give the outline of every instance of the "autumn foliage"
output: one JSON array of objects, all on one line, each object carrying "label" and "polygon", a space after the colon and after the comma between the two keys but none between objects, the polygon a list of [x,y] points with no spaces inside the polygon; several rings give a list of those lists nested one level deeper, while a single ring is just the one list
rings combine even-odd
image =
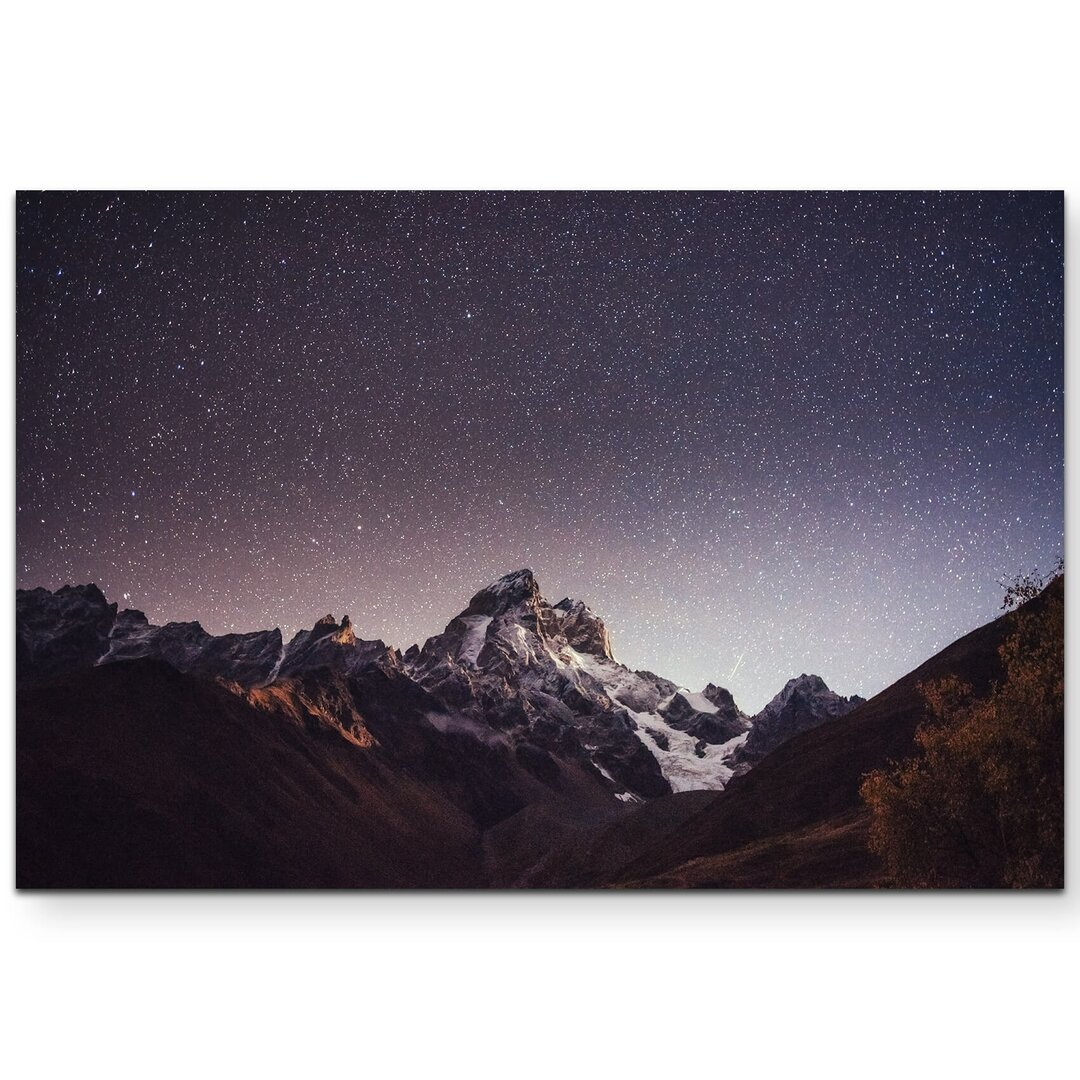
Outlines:
[{"label": "autumn foliage", "polygon": [[1013,629],[1000,650],[1004,676],[985,698],[973,698],[971,688],[953,676],[921,686],[931,716],[916,731],[919,754],[904,762],[866,775],[860,791],[872,814],[870,847],[884,859],[892,884],[904,887],[1063,887],[1064,581],[1059,575],[1040,596],[1013,614]]}]

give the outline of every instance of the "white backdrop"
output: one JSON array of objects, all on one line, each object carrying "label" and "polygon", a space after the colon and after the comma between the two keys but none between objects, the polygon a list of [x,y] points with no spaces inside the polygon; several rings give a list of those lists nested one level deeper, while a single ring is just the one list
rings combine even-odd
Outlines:
[{"label": "white backdrop", "polygon": [[[1063,3],[908,3],[903,5],[758,3],[729,12],[714,4],[563,3],[232,4],[196,2],[179,5],[50,3],[8,12],[1,77],[4,91],[3,338],[10,365],[3,386],[3,539],[10,574],[13,565],[13,193],[16,188],[747,187],[1065,187],[1069,266],[1076,266],[1078,164],[1074,18]],[[12,644],[10,615],[0,630],[4,710],[3,767],[2,1026],[12,1077],[318,1076],[331,1070],[376,1076],[613,1077],[744,1074],[751,1076],[1058,1076],[1073,1067],[1079,916],[1075,889],[1062,895],[622,894],[27,895],[13,892]],[[1069,359],[1075,361],[1078,274],[1068,278]],[[1070,784],[1069,867],[1076,867],[1076,782]],[[1078,641],[1069,629],[1070,673]]]}]

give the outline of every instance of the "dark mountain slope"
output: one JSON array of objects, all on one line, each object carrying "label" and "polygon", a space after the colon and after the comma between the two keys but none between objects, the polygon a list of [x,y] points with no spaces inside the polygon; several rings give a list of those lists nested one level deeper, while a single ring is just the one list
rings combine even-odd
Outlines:
[{"label": "dark mountain slope", "polygon": [[715,799],[713,791],[701,790],[671,794],[631,806],[596,808],[589,816],[567,805],[531,805],[484,833],[489,878],[494,887],[598,887],[618,879],[622,868],[657,837],[678,829]]},{"label": "dark mountain slope", "polygon": [[853,809],[834,818],[746,845],[726,853],[694,859],[669,871],[643,880],[624,882],[625,887],[648,888],[756,888],[781,889],[818,888],[867,888],[882,884],[881,864],[868,848],[869,816],[860,809]]},{"label": "dark mountain slope", "polygon": [[93,668],[54,680],[19,687],[17,710],[17,887],[215,887],[464,886],[481,884],[479,829],[462,810],[405,771],[393,771],[362,746],[365,740],[332,724],[292,723],[284,714],[257,708],[222,685],[179,672],[159,660],[137,660]]},{"label": "dark mountain slope", "polygon": [[514,741],[513,736],[487,728],[450,709],[396,668],[373,664],[348,676],[325,669],[314,669],[301,676],[247,691],[247,699],[257,707],[310,727],[333,730],[343,726],[351,738],[387,767],[431,789],[470,816],[482,829],[496,824],[533,802],[567,802],[582,810],[615,804],[605,783],[593,769],[535,751]]}]

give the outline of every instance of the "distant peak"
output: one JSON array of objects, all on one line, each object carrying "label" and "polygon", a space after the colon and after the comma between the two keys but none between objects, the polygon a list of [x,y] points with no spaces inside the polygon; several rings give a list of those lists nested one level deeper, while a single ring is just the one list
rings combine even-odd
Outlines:
[{"label": "distant peak", "polygon": [[338,640],[347,643],[354,639],[354,636],[349,616],[345,615],[339,623],[332,614],[327,614],[316,622],[311,631],[306,632],[308,639],[313,641],[334,634]]},{"label": "distant peak", "polygon": [[765,706],[765,712],[783,709],[797,702],[834,701],[850,701],[858,703],[863,699],[856,698],[846,699],[832,691],[821,676],[804,673],[787,681],[782,690]]},{"label": "distant peak", "polygon": [[716,707],[726,709],[737,709],[732,693],[727,689],[711,682],[702,690],[702,696]]},{"label": "distant peak", "polygon": [[829,688],[825,682],[819,675],[804,673],[790,680],[785,686],[785,690],[797,688],[804,688],[819,691],[823,690],[827,691]]},{"label": "distant peak", "polygon": [[823,679],[817,675],[803,673],[796,677],[789,679],[769,704],[781,706],[797,696],[804,698],[815,698],[821,695],[828,695],[832,692]]}]

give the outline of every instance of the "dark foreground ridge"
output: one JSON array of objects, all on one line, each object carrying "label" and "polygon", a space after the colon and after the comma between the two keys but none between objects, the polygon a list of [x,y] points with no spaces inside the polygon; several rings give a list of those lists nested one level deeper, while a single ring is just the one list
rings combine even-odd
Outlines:
[{"label": "dark foreground ridge", "polygon": [[838,696],[813,674],[794,678],[756,718],[743,714],[725,689],[711,684],[698,694],[618,663],[604,622],[581,601],[546,602],[531,572],[523,569],[481,590],[441,634],[404,653],[358,636],[349,619],[327,616],[285,644],[277,630],[214,638],[197,623],[152,626],[139,611],[118,612],[93,585],[17,593],[17,885],[22,887],[295,887],[866,886],[882,882],[882,867],[866,847],[868,820],[857,791],[866,772],[912,753],[914,728],[926,716],[919,683],[956,673],[981,694],[1000,676],[999,648],[1013,620],[1007,615],[968,635],[868,702]]}]

